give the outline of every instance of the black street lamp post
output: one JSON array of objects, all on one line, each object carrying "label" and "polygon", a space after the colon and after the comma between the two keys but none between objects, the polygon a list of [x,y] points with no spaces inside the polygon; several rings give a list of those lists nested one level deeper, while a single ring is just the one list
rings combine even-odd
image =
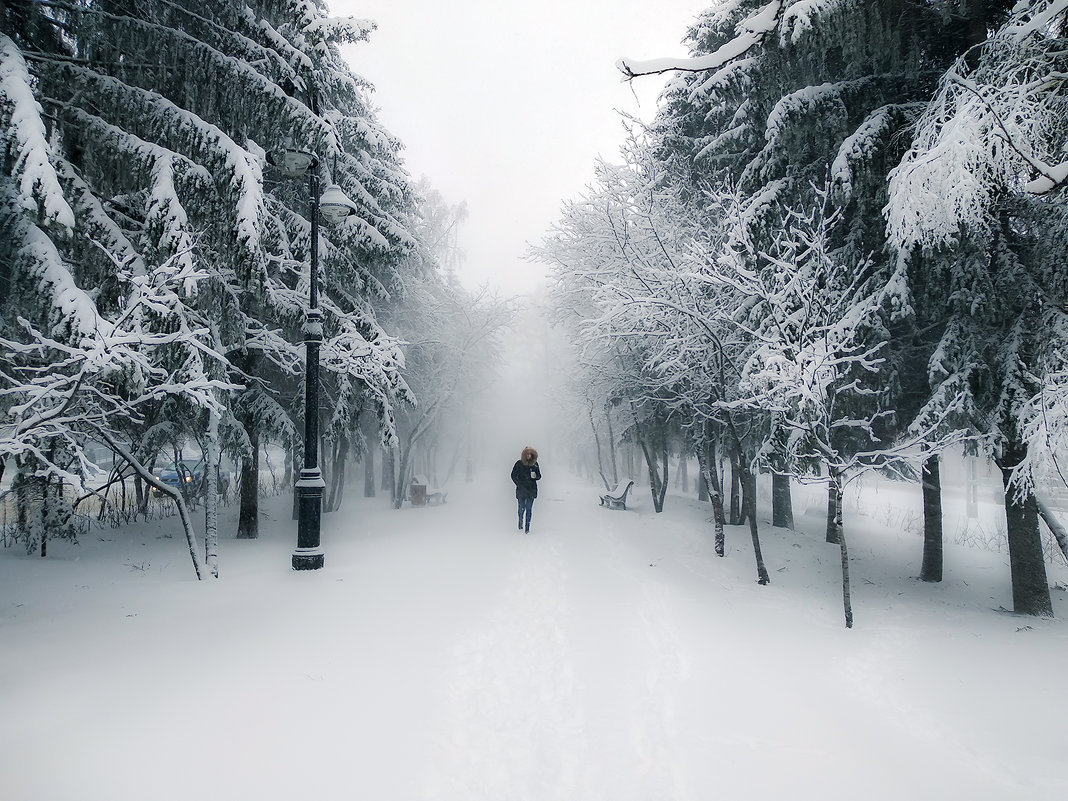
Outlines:
[{"label": "black street lamp post", "polygon": [[296,570],[312,570],[322,568],[325,559],[320,542],[322,496],[325,486],[318,460],[319,374],[319,351],[322,340],[322,320],[318,305],[318,229],[320,184],[316,168],[318,161],[313,161],[309,184],[312,205],[311,210],[309,305],[302,331],[305,348],[305,402],[304,463],[295,486],[298,510],[297,546],[292,555],[292,567]]},{"label": "black street lamp post", "polygon": [[308,173],[311,205],[309,304],[302,332],[305,349],[305,406],[304,463],[295,486],[298,511],[297,544],[292,556],[292,567],[296,570],[314,570],[323,567],[325,557],[320,543],[322,499],[325,486],[318,460],[319,414],[319,352],[323,339],[322,315],[318,307],[318,259],[319,219],[320,213],[328,224],[336,225],[355,212],[355,205],[336,184],[321,193],[318,171],[318,159],[312,154],[287,147],[278,165],[288,177],[300,177]]}]

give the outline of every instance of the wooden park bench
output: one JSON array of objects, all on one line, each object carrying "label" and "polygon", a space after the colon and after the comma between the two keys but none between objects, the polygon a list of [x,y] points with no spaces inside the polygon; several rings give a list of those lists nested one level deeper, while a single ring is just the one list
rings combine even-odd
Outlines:
[{"label": "wooden park bench", "polygon": [[627,494],[634,484],[633,480],[623,480],[618,483],[615,488],[605,493],[600,496],[600,504],[610,509],[626,509],[625,503]]},{"label": "wooden park bench", "polygon": [[425,475],[414,475],[411,480],[409,491],[409,499],[412,506],[419,506],[441,504],[446,502],[447,491],[441,488],[431,487]]}]

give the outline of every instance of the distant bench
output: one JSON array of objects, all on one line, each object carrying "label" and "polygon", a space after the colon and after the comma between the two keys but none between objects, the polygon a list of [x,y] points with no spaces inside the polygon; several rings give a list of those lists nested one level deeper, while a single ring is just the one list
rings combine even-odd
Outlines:
[{"label": "distant bench", "polygon": [[431,487],[425,475],[414,475],[411,480],[409,491],[409,498],[412,506],[418,506],[441,504],[446,502],[447,491],[441,488]]},{"label": "distant bench", "polygon": [[615,488],[605,493],[600,496],[600,505],[604,506],[610,509],[626,509],[625,501],[628,493],[635,483],[631,480],[619,481]]}]

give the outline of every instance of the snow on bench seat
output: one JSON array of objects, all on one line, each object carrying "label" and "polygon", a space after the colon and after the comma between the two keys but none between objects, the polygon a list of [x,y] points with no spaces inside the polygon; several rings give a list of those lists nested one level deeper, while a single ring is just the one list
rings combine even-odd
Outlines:
[{"label": "snow on bench seat", "polygon": [[605,506],[610,509],[626,509],[625,503],[627,494],[634,484],[633,480],[623,480],[618,483],[615,488],[605,493],[600,496],[600,505]]}]

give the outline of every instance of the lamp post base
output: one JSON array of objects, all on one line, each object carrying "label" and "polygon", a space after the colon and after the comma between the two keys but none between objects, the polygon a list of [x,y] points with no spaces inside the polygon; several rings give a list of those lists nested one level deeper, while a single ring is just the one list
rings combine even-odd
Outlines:
[{"label": "lamp post base", "polygon": [[294,570],[317,570],[324,565],[324,557],[320,537],[322,496],[325,485],[318,466],[303,469],[295,486],[298,506],[298,526],[296,547],[292,557],[292,565]]},{"label": "lamp post base", "polygon": [[292,553],[292,568],[295,570],[316,570],[324,567],[325,555],[319,548],[303,549],[299,548]]}]

